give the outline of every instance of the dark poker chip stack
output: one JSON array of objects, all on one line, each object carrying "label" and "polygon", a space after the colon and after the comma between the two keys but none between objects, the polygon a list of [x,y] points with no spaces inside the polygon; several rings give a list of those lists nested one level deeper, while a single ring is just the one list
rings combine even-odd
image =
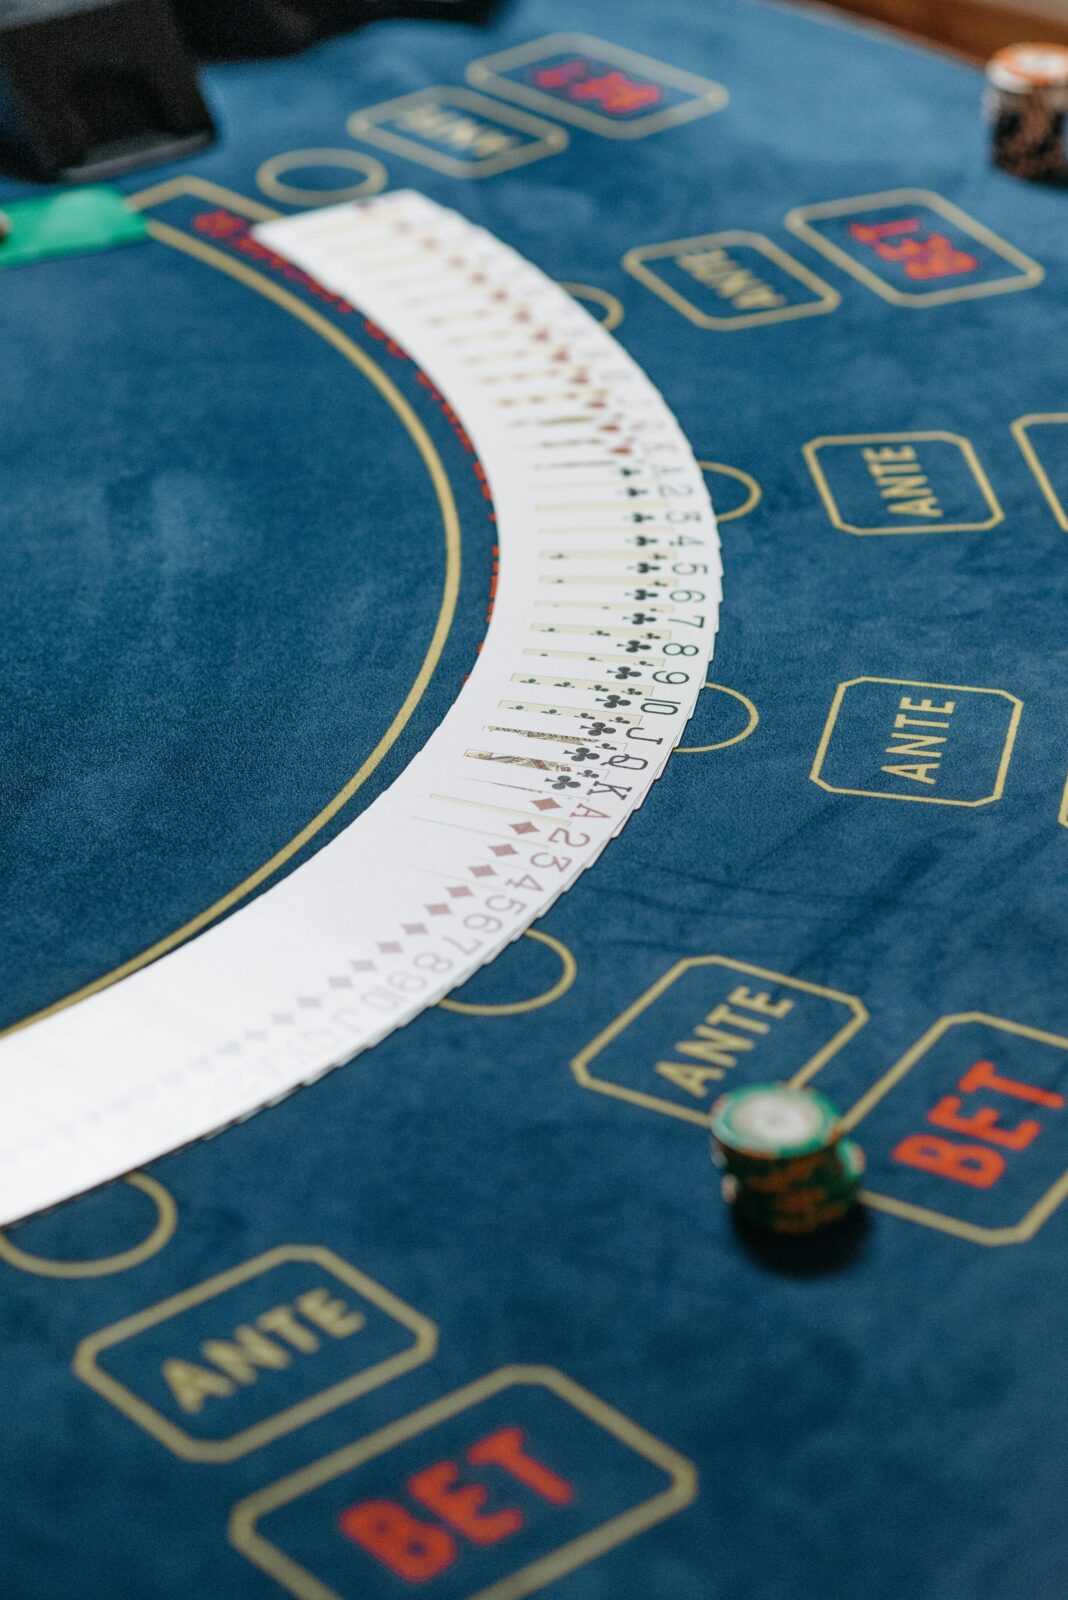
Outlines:
[{"label": "dark poker chip stack", "polygon": [[1014,176],[1031,181],[1068,185],[1068,156],[1065,149],[1065,119],[1068,112],[1068,48],[1056,44],[1023,43],[1006,47],[992,57],[986,68],[986,111],[991,130],[991,156],[995,165]]},{"label": "dark poker chip stack", "polygon": [[865,1165],[863,1153],[853,1141],[843,1138],[840,1114],[827,1097],[811,1089],[781,1083],[747,1086],[722,1095],[711,1109],[712,1158],[724,1172],[721,1186],[723,1197],[742,1221],[777,1235],[806,1235],[839,1221],[855,1206]]}]

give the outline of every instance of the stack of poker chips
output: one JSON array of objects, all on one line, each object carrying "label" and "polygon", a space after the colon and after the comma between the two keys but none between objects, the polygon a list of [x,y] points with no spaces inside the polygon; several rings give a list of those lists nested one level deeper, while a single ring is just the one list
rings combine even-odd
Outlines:
[{"label": "stack of poker chips", "polygon": [[862,1151],[855,1143],[841,1137],[839,1112],[820,1092],[781,1084],[749,1086],[724,1095],[711,1107],[712,1158],[724,1171],[722,1185],[724,1198],[744,1221],[779,1234],[807,1234],[843,1218],[855,1204],[865,1163]]},{"label": "stack of poker chips", "polygon": [[1068,157],[1065,150],[1065,117],[1068,112],[1068,47],[1052,44],[1024,43],[1006,47],[995,54],[987,65],[986,113],[991,130],[991,151],[994,164],[1014,176],[1032,181],[1062,184],[1068,183]]}]

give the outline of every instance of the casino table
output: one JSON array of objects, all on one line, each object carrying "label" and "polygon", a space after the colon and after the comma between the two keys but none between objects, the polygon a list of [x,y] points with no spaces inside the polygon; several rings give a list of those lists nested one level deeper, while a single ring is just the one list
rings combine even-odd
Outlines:
[{"label": "casino table", "polygon": [[[449,996],[337,1069],[253,1115],[0,1232],[4,1596],[502,1600],[766,1600],[1063,1595],[1068,1237],[1068,709],[1062,566],[1068,547],[1068,415],[1062,338],[1068,302],[1068,197],[990,168],[975,70],[827,13],[724,0],[517,0],[488,26],[386,21],[291,58],[214,65],[203,74],[220,142],[182,164],[120,180],[148,235],[136,245],[0,271],[0,441],[5,501],[0,768],[5,1096],[33,1093],[19,1049],[170,960],[301,876],[402,774],[460,695],[485,641],[498,572],[496,509],[460,411],[384,328],[258,240],[258,223],[411,189],[494,233],[594,315],[662,392],[696,455],[719,518],[725,594],[715,653],[682,744],[625,830],[537,923]],[[708,1112],[723,1089],[783,1080],[824,1090],[867,1155],[862,1204],[848,1222],[806,1240],[761,1235],[735,1222],[709,1157]],[[300,1033],[327,1002],[281,995],[270,1027]],[[0,205],[41,192],[6,178]]]}]

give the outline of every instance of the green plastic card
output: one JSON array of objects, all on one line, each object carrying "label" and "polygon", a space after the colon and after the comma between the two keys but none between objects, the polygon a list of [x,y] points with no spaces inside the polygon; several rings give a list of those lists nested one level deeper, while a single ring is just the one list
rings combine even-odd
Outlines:
[{"label": "green plastic card", "polygon": [[39,198],[0,201],[0,209],[9,220],[11,231],[0,243],[0,268],[19,266],[50,258],[99,251],[141,241],[148,235],[142,215],[128,209],[121,191],[105,186],[88,186]]}]

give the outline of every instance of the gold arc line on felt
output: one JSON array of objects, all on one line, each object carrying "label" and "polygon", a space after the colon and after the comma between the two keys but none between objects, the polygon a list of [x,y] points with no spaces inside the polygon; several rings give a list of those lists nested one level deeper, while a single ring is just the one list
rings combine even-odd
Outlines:
[{"label": "gold arc line on felt", "polygon": [[11,1243],[4,1232],[0,1230],[0,1259],[13,1268],[39,1276],[57,1279],[87,1279],[115,1274],[140,1265],[164,1248],[176,1231],[177,1221],[177,1207],[171,1194],[160,1182],[144,1173],[131,1173],[124,1178],[125,1182],[147,1194],[157,1207],[157,1223],[141,1244],[109,1256],[81,1261],[66,1261],[43,1257],[24,1251]]},{"label": "gold arc line on felt", "polygon": [[523,1014],[548,1006],[564,995],[573,985],[577,972],[577,963],[570,949],[555,937],[537,930],[527,929],[522,936],[535,940],[551,949],[560,959],[563,971],[556,983],[542,993],[529,999],[510,1003],[477,1005],[448,998],[438,1002],[439,1008],[467,1016],[496,1017]]},{"label": "gold arc line on felt", "polygon": [[1068,828],[1068,778],[1066,778],[1062,793],[1058,814],[1058,822],[1060,826]]},{"label": "gold arc line on felt", "polygon": [[349,780],[296,835],[232,889],[169,934],[86,985],[0,1031],[0,1040],[103,990],[153,962],[204,929],[261,885],[308,843],[337,815],[384,759],[407,724],[436,670],[454,617],[459,591],[461,556],[459,517],[445,468],[425,428],[388,377],[368,355],[310,306],[242,263],[162,222],[152,221],[146,225],[154,237],[226,273],[302,321],[358,369],[400,420],[424,462],[437,498],[444,528],[446,565],[442,599],[432,636],[419,670],[405,698],[382,737]]},{"label": "gold arc line on felt", "polygon": [[621,301],[611,292],[597,286],[578,282],[560,281],[559,286],[577,299],[591,299],[606,312],[602,325],[606,331],[611,331],[620,325],[624,318],[625,312]]},{"label": "gold arc line on felt", "polygon": [[[261,163],[255,174],[255,182],[262,192],[284,203],[311,208],[352,200],[380,192],[388,182],[388,172],[383,163],[371,155],[342,147],[335,148],[315,147],[278,153]],[[296,168],[318,166],[347,167],[363,174],[362,181],[338,188],[317,190],[280,181],[280,173]]]},{"label": "gold arc line on felt", "polygon": [[718,525],[741,517],[747,514],[761,502],[763,490],[757,480],[749,473],[741,469],[721,463],[705,460],[698,458],[696,463],[703,472],[713,471],[727,475],[744,484],[750,493],[740,506],[726,512],[715,512]]},{"label": "gold arc line on felt", "polygon": [[746,726],[737,734],[728,739],[706,745],[685,747],[677,746],[673,754],[689,754],[708,753],[725,749],[744,741],[754,732],[759,723],[759,712],[750,698],[741,692],[709,680],[704,686],[705,689],[714,689],[734,698],[746,708],[748,718]]}]

